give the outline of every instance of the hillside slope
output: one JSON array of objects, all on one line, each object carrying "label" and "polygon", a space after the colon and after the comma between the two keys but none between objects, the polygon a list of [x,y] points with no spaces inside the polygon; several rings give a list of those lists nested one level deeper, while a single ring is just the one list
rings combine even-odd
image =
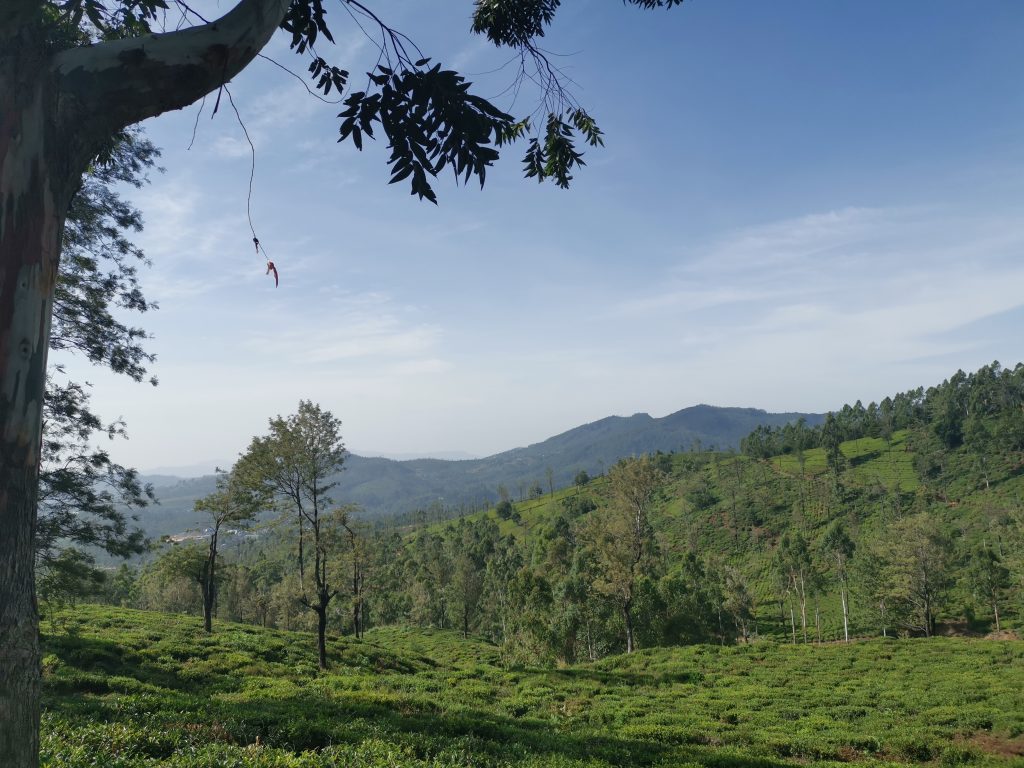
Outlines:
[{"label": "hillside slope", "polygon": [[[787,609],[793,594],[781,585],[773,561],[783,535],[802,537],[807,543],[814,586],[808,608],[811,638],[841,639],[843,626],[836,576],[821,548],[829,527],[840,522],[863,554],[887,540],[890,530],[906,519],[926,512],[935,529],[947,536],[953,548],[948,565],[949,589],[940,611],[946,631],[970,632],[988,632],[991,612],[974,590],[967,571],[966,555],[984,542],[997,542],[1013,579],[1003,598],[1004,621],[1019,627],[1024,621],[1024,536],[1019,500],[1024,498],[1024,468],[1012,453],[989,458],[982,471],[976,455],[965,447],[935,455],[935,445],[925,429],[898,431],[887,439],[866,437],[840,443],[844,466],[836,481],[827,469],[823,447],[764,459],[712,452],[674,454],[659,457],[667,477],[650,514],[663,571],[671,573],[679,567],[687,553],[737,569],[746,578],[756,602],[757,632],[787,638],[791,633]],[[514,536],[524,551],[543,562],[565,537],[578,542],[585,534],[590,515],[599,514],[610,503],[606,478],[598,478],[582,491],[568,487],[550,496],[515,504],[515,519],[500,519],[494,509],[467,517],[468,523],[487,518],[497,523],[501,534]],[[851,633],[865,637],[880,634],[878,611],[866,594],[868,584],[856,573],[850,576]],[[580,495],[593,503],[595,511],[579,515]],[[451,524],[439,522],[426,530],[444,536]],[[936,476],[934,468],[940,459],[944,469]]]}]

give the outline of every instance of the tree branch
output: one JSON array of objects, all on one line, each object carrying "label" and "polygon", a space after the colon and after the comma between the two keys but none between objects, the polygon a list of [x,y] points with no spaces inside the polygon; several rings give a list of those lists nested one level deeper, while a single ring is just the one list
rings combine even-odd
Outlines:
[{"label": "tree branch", "polygon": [[249,64],[270,39],[285,16],[290,0],[241,0],[230,12],[214,22],[170,33],[103,42],[92,46],[62,51],[54,57],[53,68],[61,98],[60,119],[67,125],[94,127],[106,135],[113,131],[151,117],[187,106],[229,81]]}]

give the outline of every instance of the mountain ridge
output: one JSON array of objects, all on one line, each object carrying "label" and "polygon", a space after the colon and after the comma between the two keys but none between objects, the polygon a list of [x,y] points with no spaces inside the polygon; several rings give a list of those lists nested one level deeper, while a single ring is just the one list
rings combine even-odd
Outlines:
[{"label": "mountain ridge", "polygon": [[[694,448],[739,448],[739,441],[759,425],[779,426],[803,418],[813,426],[824,419],[824,415],[794,412],[774,413],[751,407],[725,407],[697,404],[657,418],[643,412],[627,416],[611,415],[570,429],[543,440],[476,459],[448,459],[428,458],[401,460],[350,454],[339,477],[339,498],[359,505],[368,519],[400,515],[433,506],[479,508],[497,501],[499,484],[504,485],[514,497],[523,497],[533,485],[547,486],[549,467],[554,487],[567,486],[581,469],[591,475],[599,475],[621,458],[644,453],[685,451]],[[182,478],[155,487],[161,505],[142,510],[139,522],[149,535],[157,536],[200,525],[203,518],[192,511],[193,502],[214,489],[213,475],[196,478]]]}]

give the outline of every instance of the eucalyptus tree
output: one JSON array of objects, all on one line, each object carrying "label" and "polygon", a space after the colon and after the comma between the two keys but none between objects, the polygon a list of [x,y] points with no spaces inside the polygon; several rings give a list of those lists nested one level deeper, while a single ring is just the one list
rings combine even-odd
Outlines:
[{"label": "eucalyptus tree", "polygon": [[[321,669],[327,669],[326,626],[330,603],[338,595],[336,567],[337,551],[341,547],[342,532],[348,522],[349,510],[335,507],[331,492],[337,485],[336,475],[341,470],[347,454],[340,432],[341,422],[330,413],[310,401],[300,401],[297,413],[286,417],[270,418],[268,435],[254,438],[235,466],[238,481],[259,497],[277,498],[296,525],[298,581],[301,605],[317,615],[318,662]],[[307,537],[312,551],[312,559],[307,550]],[[306,568],[310,558],[312,569]]]},{"label": "eucalyptus tree", "polygon": [[627,654],[634,652],[634,606],[637,584],[653,554],[655,536],[648,517],[664,478],[649,455],[620,461],[608,471],[608,475],[611,503],[605,512],[597,517],[593,529],[593,543],[600,576],[599,588],[617,601],[624,627]]},{"label": "eucalyptus tree", "polygon": [[836,482],[845,465],[845,458],[841,451],[841,445],[844,438],[842,425],[832,412],[828,412],[821,429],[821,442],[825,452],[826,466]]},{"label": "eucalyptus tree", "polygon": [[1010,573],[995,550],[986,543],[976,548],[970,553],[967,565],[967,578],[971,586],[980,599],[992,612],[996,632],[1001,630],[999,607],[1011,583]]},{"label": "eucalyptus tree", "polygon": [[267,497],[262,491],[265,486],[248,486],[233,472],[218,472],[216,491],[194,502],[195,511],[208,513],[211,522],[207,556],[202,569],[201,584],[203,595],[204,628],[207,633],[212,632],[212,615],[216,604],[217,582],[216,573],[219,539],[223,527],[230,524],[242,525],[253,520],[266,503]]},{"label": "eucalyptus tree", "polygon": [[748,583],[739,570],[730,566],[725,566],[722,570],[724,597],[724,609],[729,615],[735,628],[739,631],[741,638],[745,644],[750,640],[752,627],[756,621],[756,601]]},{"label": "eucalyptus tree", "polygon": [[448,534],[446,541],[449,551],[448,558],[452,565],[450,586],[451,598],[449,604],[464,636],[468,637],[471,630],[477,623],[485,590],[487,560],[494,554],[496,541],[500,538],[497,525],[490,518],[472,523],[460,522]]},{"label": "eucalyptus tree", "polygon": [[929,638],[935,633],[937,613],[943,606],[953,581],[953,543],[935,519],[925,512],[899,521],[891,527],[887,540],[881,543],[881,551],[890,580],[895,605],[901,610],[900,621],[906,629],[922,633]]},{"label": "eucalyptus tree", "polygon": [[[787,595],[798,600],[800,607],[802,634],[804,642],[808,642],[807,600],[814,587],[813,563],[807,541],[800,531],[785,533],[780,540],[779,545],[774,556],[773,566],[778,575]],[[793,632],[793,641],[796,642],[795,616],[791,605],[791,621]]]},{"label": "eucalyptus tree", "polygon": [[[47,352],[65,219],[83,174],[118,132],[145,119],[187,106],[226,85],[252,61],[280,28],[289,36],[292,49],[307,61],[314,88],[324,93],[346,89],[349,72],[320,55],[333,37],[323,0],[238,0],[221,18],[207,22],[184,0],[5,0],[0,7],[0,527],[6,534],[0,553],[0,763],[16,768],[37,764],[40,690],[38,620],[34,597],[34,541]],[[370,22],[380,34],[382,53],[365,90],[348,92],[341,115],[340,138],[359,146],[379,128],[388,140],[391,182],[409,181],[414,195],[436,202],[430,180],[448,167],[457,178],[483,180],[503,144],[526,138],[525,175],[567,187],[583,159],[577,141],[600,146],[603,137],[594,119],[576,102],[538,43],[557,12],[559,0],[476,0],[470,30],[516,52],[523,64],[519,71],[542,85],[541,120],[517,119],[470,91],[464,77],[421,56],[408,37],[386,24],[372,9],[372,0],[338,0],[337,5]],[[649,9],[679,5],[683,0],[627,0],[627,4]]]},{"label": "eucalyptus tree", "polygon": [[854,543],[847,533],[841,521],[835,521],[826,531],[821,544],[821,549],[833,569],[839,584],[843,619],[844,641],[849,643],[849,586],[850,560],[856,548]]},{"label": "eucalyptus tree", "polygon": [[351,605],[352,630],[356,638],[362,637],[366,627],[366,596],[367,578],[371,560],[370,542],[365,530],[362,529],[346,514],[337,518],[343,533],[348,561],[348,588]]}]

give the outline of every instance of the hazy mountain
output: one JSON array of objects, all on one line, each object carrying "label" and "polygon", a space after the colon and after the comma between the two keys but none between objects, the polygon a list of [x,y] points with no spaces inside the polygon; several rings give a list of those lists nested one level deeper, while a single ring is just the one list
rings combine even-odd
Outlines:
[{"label": "hazy mountain", "polygon": [[[750,408],[723,408],[699,404],[658,419],[642,412],[628,417],[611,416],[567,431],[544,441],[484,458],[463,460],[427,459],[399,460],[351,455],[346,462],[335,495],[338,499],[359,504],[370,518],[410,512],[437,503],[447,506],[476,506],[497,501],[497,486],[502,483],[517,498],[536,482],[547,488],[547,468],[552,470],[555,487],[567,485],[581,468],[594,476],[602,473],[620,458],[647,452],[688,450],[699,444],[702,448],[738,448],[739,441],[760,424],[781,425],[804,416],[811,425],[824,419],[818,414],[772,413]],[[143,511],[139,521],[151,536],[176,532],[199,525],[202,519],[191,511],[194,500],[210,492],[214,486],[213,476],[187,479],[153,480],[161,504]]]},{"label": "hazy mountain", "polygon": [[170,482],[174,482],[180,479],[201,477],[207,475],[212,475],[218,467],[221,468],[230,467],[234,459],[210,460],[185,465],[164,466],[149,468],[142,472],[142,476],[150,482],[166,480]]},{"label": "hazy mountain", "polygon": [[404,461],[428,458],[457,461],[482,458],[478,455],[463,451],[429,451],[410,453],[395,453],[383,451],[366,450],[355,448],[351,452],[367,458],[383,458],[398,461]]}]

